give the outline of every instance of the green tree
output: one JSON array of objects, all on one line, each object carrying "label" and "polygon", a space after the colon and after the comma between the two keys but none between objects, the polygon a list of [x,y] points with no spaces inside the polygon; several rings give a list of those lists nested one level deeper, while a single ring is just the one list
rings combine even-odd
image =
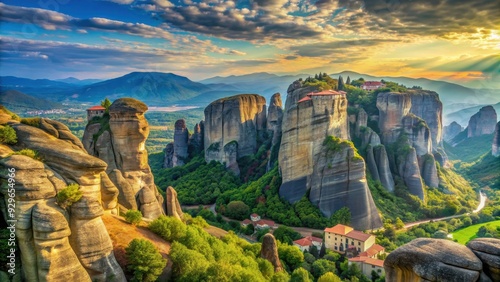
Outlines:
[{"label": "green tree", "polygon": [[346,85],[350,85],[351,83],[350,77],[348,75],[346,82],[345,83]]},{"label": "green tree", "polygon": [[107,113],[109,111],[109,107],[110,107],[112,103],[111,102],[108,98],[105,98],[105,100],[101,101],[101,106],[105,108],[106,110]]},{"label": "green tree", "polygon": [[405,227],[405,225],[403,221],[398,217],[396,219],[396,223],[395,225],[397,229],[401,229]]},{"label": "green tree", "polygon": [[271,262],[270,262],[267,260],[262,258],[258,258],[257,260],[259,267],[260,272],[262,273],[264,277],[268,279],[272,277],[274,274],[274,267]]},{"label": "green tree", "polygon": [[312,264],[311,271],[312,275],[316,278],[318,278],[328,272],[330,272],[335,273],[336,269],[335,262],[330,261],[325,259],[318,259]]},{"label": "green tree", "polygon": [[275,273],[272,277],[270,281],[273,282],[288,282],[290,281],[290,277],[286,271],[281,271],[276,273]]},{"label": "green tree", "polygon": [[163,271],[167,263],[167,260],[163,258],[152,242],[144,239],[133,239],[125,249],[128,267],[127,268],[134,274],[133,281],[155,281]]},{"label": "green tree", "polygon": [[5,144],[11,145],[17,143],[17,136],[15,131],[11,126],[7,125],[5,126],[0,126],[0,143]]},{"label": "green tree", "polygon": [[292,270],[300,266],[300,265],[304,260],[304,255],[300,250],[300,249],[295,246],[291,246],[286,244],[279,244],[278,248],[278,252],[280,260],[285,263],[286,263],[288,267]]},{"label": "green tree", "polygon": [[317,282],[342,282],[342,281],[338,276],[331,272],[328,272],[322,275],[322,276],[318,278]]},{"label": "green tree", "polygon": [[301,267],[299,267],[293,271],[291,277],[290,282],[312,282],[313,280],[313,278],[311,274],[305,269]]},{"label": "green tree", "polygon": [[250,212],[250,209],[248,205],[247,205],[242,201],[230,201],[226,208],[226,214],[227,216],[235,219],[242,220],[248,217]]},{"label": "green tree", "polygon": [[344,90],[345,87],[343,86],[345,86],[344,83],[342,76],[339,76],[338,83],[338,90]]},{"label": "green tree", "polygon": [[245,232],[243,232],[247,235],[252,235],[254,233],[255,229],[253,225],[254,224],[248,224],[246,228],[245,227]]},{"label": "green tree", "polygon": [[125,214],[125,220],[129,223],[135,226],[135,225],[139,224],[142,220],[142,216],[141,211],[129,209]]},{"label": "green tree", "polygon": [[178,240],[186,234],[186,230],[187,228],[185,224],[177,218],[165,216],[161,216],[149,224],[149,229],[166,240],[171,242],[177,240]]},{"label": "green tree", "polygon": [[275,238],[283,243],[288,243],[286,244],[292,245],[294,241],[299,239],[302,237],[300,233],[297,232],[291,228],[284,225],[280,225],[273,233],[273,234]]},{"label": "green tree", "polygon": [[79,189],[79,185],[75,183],[72,183],[65,188],[61,190],[61,191],[57,193],[56,198],[57,204],[61,207],[65,209],[69,207],[74,203],[78,201],[82,198],[83,194]]}]

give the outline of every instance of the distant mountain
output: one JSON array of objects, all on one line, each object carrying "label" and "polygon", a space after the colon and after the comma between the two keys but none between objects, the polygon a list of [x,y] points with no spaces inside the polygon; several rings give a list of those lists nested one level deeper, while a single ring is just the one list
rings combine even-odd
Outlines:
[{"label": "distant mountain", "polygon": [[[467,127],[470,117],[478,112],[481,108],[485,106],[486,105],[479,105],[467,108],[456,111],[443,116],[445,121],[444,125],[447,125],[452,122],[455,121],[464,127]],[[498,104],[491,104],[497,113],[497,117],[500,118],[500,103],[496,103]]]},{"label": "distant mountain", "polygon": [[124,76],[88,85],[72,91],[70,98],[76,100],[90,102],[96,102],[100,101],[106,97],[112,100],[123,97],[130,97],[138,99],[149,105],[165,105],[180,102],[195,97],[201,93],[212,90],[209,86],[189,80],[190,79],[170,73],[150,72],[132,72]]},{"label": "distant mountain", "polygon": [[[457,103],[469,104],[471,106],[479,104],[489,104],[493,102],[495,103],[500,101],[500,95],[493,95],[494,90],[488,89],[472,89],[457,84],[441,81],[437,81],[424,78],[417,78],[419,79],[404,77],[377,77],[350,71],[345,71],[335,74],[330,75],[335,78],[342,74],[344,81],[349,75],[352,80],[362,77],[366,80],[374,80],[378,81],[382,79],[396,82],[404,85],[408,87],[416,86],[420,86],[424,89],[435,91],[439,94],[440,98],[444,105],[444,112],[448,113],[447,105]],[[496,90],[496,94],[500,92],[500,90]]]},{"label": "distant mountain", "polygon": [[67,78],[62,79],[58,79],[55,81],[63,82],[76,85],[87,85],[100,82],[104,80],[100,79],[85,79],[81,80],[73,77],[69,77]]},{"label": "distant mountain", "polygon": [[8,90],[0,92],[0,104],[3,105],[10,110],[16,112],[21,112],[37,110],[64,109],[62,104],[44,99],[37,98],[15,90]]},{"label": "distant mountain", "polygon": [[0,76],[0,91],[12,90],[16,90],[29,95],[39,98],[55,101],[59,100],[65,93],[72,89],[75,89],[80,86],[60,81],[56,81],[47,79],[34,79],[22,78],[11,76]]}]

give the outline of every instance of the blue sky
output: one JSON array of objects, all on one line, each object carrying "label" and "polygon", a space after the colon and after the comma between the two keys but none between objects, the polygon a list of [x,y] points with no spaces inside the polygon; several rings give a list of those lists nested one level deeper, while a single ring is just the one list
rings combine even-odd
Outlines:
[{"label": "blue sky", "polygon": [[421,77],[445,80],[473,87],[500,88],[500,7],[497,1],[419,0],[256,0],[234,1],[211,0],[207,1],[182,0],[178,1],[156,0],[43,0],[37,1],[3,0],[0,5],[0,35],[2,46],[0,57],[0,74],[24,77],[57,79],[71,76],[79,78],[111,78],[135,71],[151,71],[172,72],[195,80],[221,75],[243,74],[266,71],[278,74],[289,74],[323,72],[332,73],[348,70],[375,75]]}]

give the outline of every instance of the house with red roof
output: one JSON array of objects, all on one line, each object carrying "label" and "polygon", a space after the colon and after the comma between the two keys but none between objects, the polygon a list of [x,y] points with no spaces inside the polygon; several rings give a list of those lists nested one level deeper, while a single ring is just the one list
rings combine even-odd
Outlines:
[{"label": "house with red roof", "polygon": [[261,218],[258,214],[254,213],[250,215],[250,219],[255,222],[259,221]]},{"label": "house with red roof", "polygon": [[385,84],[381,82],[375,81],[366,81],[362,86],[361,84],[361,89],[369,91],[372,91],[378,89],[382,87],[385,87]]},{"label": "house with red roof", "polygon": [[307,236],[298,240],[293,241],[293,245],[298,247],[301,251],[309,251],[310,247],[315,246],[319,249],[317,250],[321,249],[323,242],[324,241],[320,238],[319,238],[312,236]]},{"label": "house with red roof", "polygon": [[104,107],[100,106],[94,106],[92,107],[87,109],[87,119],[88,121],[92,120],[95,116],[102,117],[104,114],[106,110]]},{"label": "house with red roof", "polygon": [[354,246],[355,250],[359,253],[365,252],[371,247],[375,244],[375,235],[367,234],[361,231],[355,230],[352,227],[340,224],[338,224],[333,227],[325,228],[325,247],[332,250],[342,253],[344,253],[350,246]]},{"label": "house with red roof", "polygon": [[263,229],[270,228],[274,229],[275,227],[275,222],[271,220],[268,220],[262,219],[254,223],[254,225],[256,229]]},{"label": "house with red roof", "polygon": [[385,271],[383,265],[384,265],[384,261],[379,259],[361,256],[359,256],[352,258],[348,259],[348,264],[350,265],[355,263],[365,276],[370,277],[371,277],[372,270],[373,271],[374,271],[380,276],[381,276],[385,275]]}]

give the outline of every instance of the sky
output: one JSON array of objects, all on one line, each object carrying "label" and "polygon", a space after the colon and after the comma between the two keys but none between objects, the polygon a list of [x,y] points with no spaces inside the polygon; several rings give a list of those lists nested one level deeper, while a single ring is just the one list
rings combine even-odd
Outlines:
[{"label": "sky", "polygon": [[147,71],[170,72],[196,80],[217,76],[239,75],[257,72],[266,72],[278,74],[313,74],[318,72],[335,73],[347,70],[378,76],[402,76],[443,80],[477,88],[500,88],[500,5],[498,0],[477,0],[473,1],[443,0],[256,0],[233,1],[213,0],[204,1],[186,0],[1,0],[0,5],[0,74],[31,78],[59,79],[68,77],[105,79],[117,77],[133,71]]}]

